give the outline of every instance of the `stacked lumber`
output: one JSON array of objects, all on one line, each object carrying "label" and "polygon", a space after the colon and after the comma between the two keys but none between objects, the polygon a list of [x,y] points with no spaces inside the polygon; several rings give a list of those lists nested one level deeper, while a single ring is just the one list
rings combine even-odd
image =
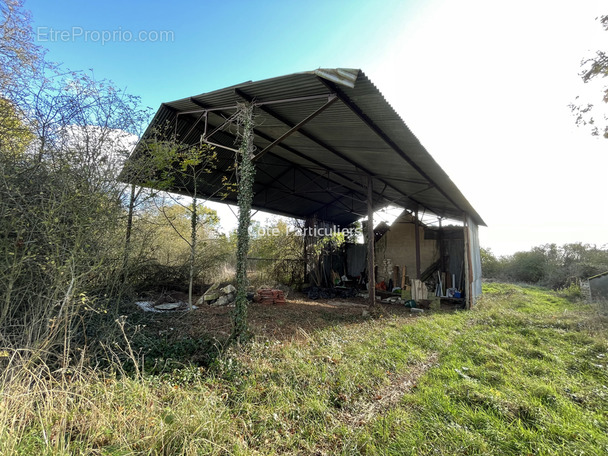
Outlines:
[{"label": "stacked lumber", "polygon": [[267,289],[263,288],[257,290],[256,297],[255,301],[262,304],[273,305],[281,305],[286,304],[284,293],[282,290],[274,289]]},{"label": "stacked lumber", "polygon": [[420,280],[412,279],[411,284],[412,282],[412,287],[411,293],[412,299],[416,301],[423,300],[427,299],[428,297],[427,289],[424,283]]}]

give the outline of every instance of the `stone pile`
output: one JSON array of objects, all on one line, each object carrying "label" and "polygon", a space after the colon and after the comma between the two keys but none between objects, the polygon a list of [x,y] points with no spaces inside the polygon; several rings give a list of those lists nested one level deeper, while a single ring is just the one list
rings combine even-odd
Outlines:
[{"label": "stone pile", "polygon": [[205,304],[213,306],[224,306],[233,303],[235,299],[236,293],[236,288],[232,285],[228,285],[222,288],[219,288],[219,283],[216,283],[211,286],[197,302],[196,305],[199,306]]}]

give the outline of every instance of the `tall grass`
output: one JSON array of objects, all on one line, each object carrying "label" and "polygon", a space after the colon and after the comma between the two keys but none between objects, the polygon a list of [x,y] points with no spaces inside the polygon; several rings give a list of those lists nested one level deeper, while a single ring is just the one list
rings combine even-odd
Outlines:
[{"label": "tall grass", "polygon": [[390,317],[358,321],[309,334],[302,331],[289,343],[259,338],[248,345],[232,347],[207,368],[186,365],[161,376],[143,372],[139,376],[85,367],[61,374],[42,367],[35,371],[20,366],[13,352],[0,359],[6,373],[0,386],[0,454],[163,454],[167,455],[226,454],[577,454],[599,455],[608,453],[608,358],[607,319],[589,306],[568,301],[551,291],[490,283],[480,306],[471,312],[437,313],[420,317]]}]

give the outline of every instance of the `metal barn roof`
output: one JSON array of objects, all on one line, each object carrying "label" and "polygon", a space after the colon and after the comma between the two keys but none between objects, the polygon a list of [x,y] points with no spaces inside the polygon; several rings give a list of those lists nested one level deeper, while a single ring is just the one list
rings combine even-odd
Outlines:
[{"label": "metal barn roof", "polygon": [[[235,127],[229,122],[239,102],[248,101],[255,103],[255,120],[256,171],[253,208],[298,218],[314,217],[345,226],[367,215],[366,202],[367,177],[372,176],[374,210],[392,204],[408,209],[431,212],[439,216],[461,219],[466,212],[478,225],[486,225],[466,199],[363,72],[356,69],[319,69],[255,82],[250,82],[171,102],[162,104],[131,157],[146,154],[146,142],[151,140],[156,127],[167,124],[183,144],[197,144],[202,140],[219,146],[217,168],[196,184],[199,197],[232,204],[236,204],[236,192],[222,198],[217,194],[225,185],[223,180],[233,178],[236,144]],[[192,193],[192,182],[185,182],[171,190],[187,195]],[[125,180],[134,181],[138,179],[124,175]]]}]

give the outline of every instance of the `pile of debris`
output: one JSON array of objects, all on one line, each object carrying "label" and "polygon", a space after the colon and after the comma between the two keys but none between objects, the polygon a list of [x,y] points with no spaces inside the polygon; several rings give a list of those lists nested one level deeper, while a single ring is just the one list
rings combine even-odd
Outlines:
[{"label": "pile of debris", "polygon": [[[186,293],[163,293],[158,299],[154,300],[135,302],[143,311],[155,312],[162,312],[184,310],[189,310],[188,297]],[[223,306],[234,307],[236,298],[236,288],[230,284],[220,288],[220,283],[213,283],[196,302],[196,304],[191,308],[195,309],[204,305],[215,306]],[[258,303],[270,305],[285,305],[287,292],[283,290],[267,287],[263,287],[257,290],[255,294],[251,292],[246,294],[248,301],[254,301]]]},{"label": "pile of debris", "polygon": [[343,287],[325,288],[313,286],[312,287],[304,288],[303,290],[307,295],[308,298],[313,300],[320,299],[351,298],[357,296],[358,292],[355,288],[349,287]]},{"label": "pile of debris", "polygon": [[214,283],[199,299],[196,303],[197,306],[207,305],[216,306],[225,306],[231,304],[235,301],[236,293],[236,288],[230,284],[222,288],[219,288],[219,283]]},{"label": "pile of debris", "polygon": [[254,297],[254,301],[261,304],[272,305],[281,305],[286,304],[285,294],[284,291],[278,289],[264,288],[259,288]]},{"label": "pile of debris", "polygon": [[188,296],[184,293],[176,291],[165,291],[155,298],[154,299],[155,292],[150,292],[146,293],[149,299],[136,301],[135,304],[141,308],[144,312],[154,312],[158,313],[162,312],[185,311],[190,309],[188,302]]}]

